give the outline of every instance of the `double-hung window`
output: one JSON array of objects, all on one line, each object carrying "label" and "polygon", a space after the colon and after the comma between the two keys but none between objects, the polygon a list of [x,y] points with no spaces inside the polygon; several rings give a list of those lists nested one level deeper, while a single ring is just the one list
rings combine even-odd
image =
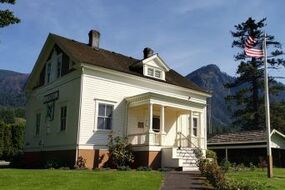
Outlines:
[{"label": "double-hung window", "polygon": [[109,104],[101,103],[99,103],[98,108],[97,126],[97,129],[101,129],[108,130],[112,129],[112,118],[114,106]]},{"label": "double-hung window", "polygon": [[64,131],[66,130],[67,120],[67,106],[63,106],[62,108],[61,106],[60,121],[60,131]]},{"label": "double-hung window", "polygon": [[196,136],[197,136],[198,131],[197,133],[198,129],[198,118],[197,117],[193,117],[193,122],[192,120],[193,124],[192,122],[193,131],[193,135]]},{"label": "double-hung window", "polygon": [[51,62],[49,62],[47,63],[46,74],[46,78],[47,76],[46,83],[52,82],[51,81]]},{"label": "double-hung window", "polygon": [[40,133],[41,118],[41,113],[37,113],[39,114],[36,114],[36,125],[35,134],[37,137]]},{"label": "double-hung window", "polygon": [[62,63],[62,54],[60,54],[57,58],[57,78],[61,77]]}]

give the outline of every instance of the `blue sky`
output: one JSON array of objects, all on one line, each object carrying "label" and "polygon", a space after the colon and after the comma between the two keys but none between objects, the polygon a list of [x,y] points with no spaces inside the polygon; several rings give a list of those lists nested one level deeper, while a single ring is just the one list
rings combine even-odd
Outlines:
[{"label": "blue sky", "polygon": [[[23,21],[19,24],[0,29],[0,69],[4,69],[27,73],[30,73],[49,32],[54,33],[83,42],[88,42],[88,33],[90,29],[98,29],[101,34],[100,47],[137,58],[142,58],[142,51],[144,47],[150,47],[163,58],[170,67],[185,75],[202,66],[210,64],[216,64],[225,72],[231,75],[235,74],[238,63],[234,61],[233,56],[238,50],[231,48],[232,38],[229,31],[234,30],[234,25],[246,20],[250,16],[256,19],[268,17],[266,31],[276,36],[279,41],[285,46],[285,27],[284,23],[285,13],[285,0],[253,0],[249,1],[241,0],[145,0],[138,1],[134,0],[62,0],[58,1],[44,0],[33,1],[29,0],[18,0],[15,6],[1,6],[0,8],[10,7]],[[285,74],[284,69],[270,74],[281,76]]]}]

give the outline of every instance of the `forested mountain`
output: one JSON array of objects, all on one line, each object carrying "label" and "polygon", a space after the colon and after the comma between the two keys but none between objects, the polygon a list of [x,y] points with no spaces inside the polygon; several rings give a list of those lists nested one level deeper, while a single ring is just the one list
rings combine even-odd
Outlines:
[{"label": "forested mountain", "polygon": [[0,70],[0,106],[5,106],[20,107],[24,106],[25,102],[25,96],[23,90],[23,88],[27,79],[29,75],[12,71],[4,70]]}]

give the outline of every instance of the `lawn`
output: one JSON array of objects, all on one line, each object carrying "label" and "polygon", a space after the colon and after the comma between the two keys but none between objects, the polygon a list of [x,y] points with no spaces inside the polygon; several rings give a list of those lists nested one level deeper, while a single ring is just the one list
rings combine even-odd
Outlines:
[{"label": "lawn", "polygon": [[78,190],[76,189],[85,190],[118,190],[122,189],[127,190],[158,190],[162,181],[163,177],[162,173],[153,171],[154,172],[142,171],[100,171],[78,170],[31,170],[9,169],[0,169],[0,190],[36,190],[40,189],[51,190]]},{"label": "lawn", "polygon": [[274,190],[278,190],[285,189],[285,169],[278,168],[274,168],[274,177],[270,179],[267,178],[266,168],[263,172],[261,169],[257,169],[254,171],[247,171],[231,172],[227,174],[227,177],[230,178],[240,180],[245,180],[256,181],[262,183],[263,183],[266,185],[266,189]]}]

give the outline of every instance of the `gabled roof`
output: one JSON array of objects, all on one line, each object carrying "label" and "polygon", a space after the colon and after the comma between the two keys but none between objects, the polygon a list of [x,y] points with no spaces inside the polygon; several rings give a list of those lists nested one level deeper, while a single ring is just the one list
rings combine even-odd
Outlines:
[{"label": "gabled roof", "polygon": [[[208,145],[227,144],[246,143],[265,142],[267,142],[267,138],[266,131],[264,130],[255,130],[253,131],[245,131],[232,133],[218,134],[214,136],[209,138],[207,141]],[[274,134],[276,134],[284,138],[285,138],[285,135],[278,131],[274,129],[273,129],[271,133],[271,137]]]},{"label": "gabled roof", "polygon": [[130,69],[133,64],[143,61],[137,59],[113,52],[100,48],[93,48],[86,44],[69,39],[54,34],[50,34],[49,37],[53,39],[55,43],[65,50],[68,55],[72,56],[77,62],[82,63],[98,66],[105,68],[114,70],[150,79],[186,88],[198,91],[209,94],[207,91],[201,88],[175,71],[171,69],[166,73],[165,81],[163,81],[149,77],[143,75],[143,73],[137,72]]}]

